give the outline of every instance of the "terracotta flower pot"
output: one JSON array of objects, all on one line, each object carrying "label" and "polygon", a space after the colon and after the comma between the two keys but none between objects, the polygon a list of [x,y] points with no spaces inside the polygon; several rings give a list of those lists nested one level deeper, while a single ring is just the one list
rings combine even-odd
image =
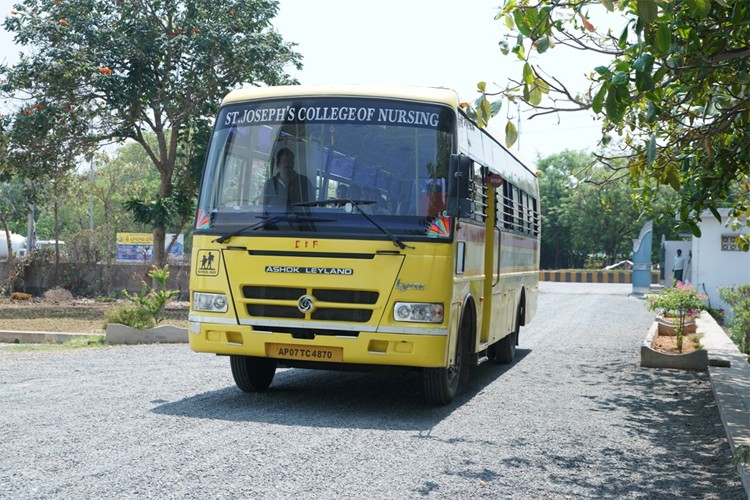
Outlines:
[{"label": "terracotta flower pot", "polygon": [[[658,326],[658,335],[669,335],[673,336],[676,335],[676,327],[678,320],[677,318],[657,316],[655,320]],[[691,319],[684,322],[682,334],[685,335],[691,335],[696,333],[697,329],[696,324],[694,319]]]}]

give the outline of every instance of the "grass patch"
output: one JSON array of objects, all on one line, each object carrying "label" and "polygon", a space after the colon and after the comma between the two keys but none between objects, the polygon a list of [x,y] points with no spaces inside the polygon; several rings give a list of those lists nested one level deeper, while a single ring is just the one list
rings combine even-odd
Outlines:
[{"label": "grass patch", "polygon": [[60,343],[28,344],[10,344],[0,348],[1,349],[12,351],[39,351],[62,350],[66,350],[88,348],[100,348],[106,346],[106,339],[104,335],[85,336],[75,337],[66,342]]}]

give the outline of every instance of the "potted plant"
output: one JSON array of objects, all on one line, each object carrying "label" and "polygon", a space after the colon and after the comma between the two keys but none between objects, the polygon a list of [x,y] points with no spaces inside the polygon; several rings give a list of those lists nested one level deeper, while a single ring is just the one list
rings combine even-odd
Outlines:
[{"label": "potted plant", "polygon": [[686,333],[686,327],[705,307],[705,296],[694,289],[690,283],[677,281],[673,287],[664,290],[658,294],[647,295],[646,299],[649,310],[660,310],[664,321],[673,325],[678,352],[682,352],[684,337]]}]

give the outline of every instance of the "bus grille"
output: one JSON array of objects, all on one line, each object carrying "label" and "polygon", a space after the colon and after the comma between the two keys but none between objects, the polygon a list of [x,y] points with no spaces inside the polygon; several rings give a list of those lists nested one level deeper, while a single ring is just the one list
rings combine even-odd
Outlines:
[{"label": "bus grille", "polygon": [[[345,290],[313,289],[309,291],[303,288],[256,286],[244,286],[242,289],[244,298],[251,300],[246,306],[249,315],[255,317],[266,317],[296,319],[304,319],[305,315],[294,305],[268,303],[274,301],[296,301],[301,296],[309,293],[319,302],[326,302],[326,305],[318,306],[309,316],[311,320],[330,321],[338,321],[358,323],[366,323],[371,319],[373,311],[371,307],[350,308],[351,305],[372,306],[377,303],[379,296],[378,292],[358,290]],[[263,301],[263,303],[252,302],[255,300]],[[347,308],[338,307],[337,303]]]}]

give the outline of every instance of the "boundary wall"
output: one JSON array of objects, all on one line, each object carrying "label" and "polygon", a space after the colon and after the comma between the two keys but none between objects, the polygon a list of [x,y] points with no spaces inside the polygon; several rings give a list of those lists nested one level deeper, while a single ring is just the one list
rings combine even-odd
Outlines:
[{"label": "boundary wall", "polygon": [[[566,282],[589,283],[617,283],[621,284],[632,283],[632,271],[628,270],[602,271],[572,270],[544,270],[539,272],[539,281]],[[656,285],[660,283],[658,271],[651,271],[651,284]]]}]

